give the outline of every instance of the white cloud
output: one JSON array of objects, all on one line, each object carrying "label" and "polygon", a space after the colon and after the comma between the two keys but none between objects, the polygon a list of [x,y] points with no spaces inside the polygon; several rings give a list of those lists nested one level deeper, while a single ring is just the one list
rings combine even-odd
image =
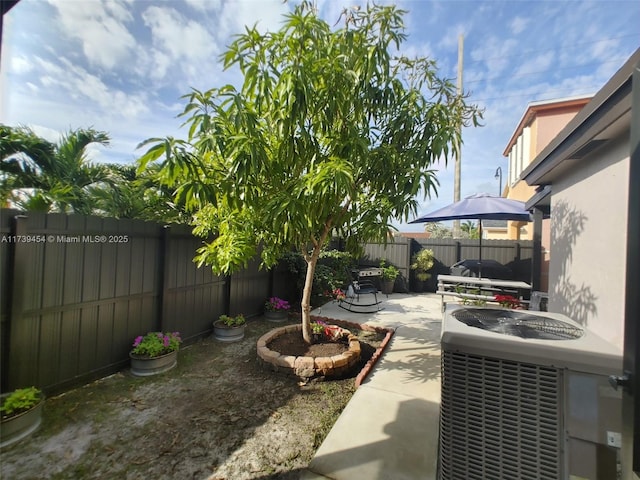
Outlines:
[{"label": "white cloud", "polygon": [[136,40],[126,27],[125,22],[130,22],[134,19],[123,2],[116,0],[111,0],[107,2],[85,1],[81,2],[48,0],[50,4],[57,9],[59,23],[66,36],[81,41],[83,53],[90,63],[110,70],[133,55],[136,44]]},{"label": "white cloud", "polygon": [[62,133],[54,129],[35,124],[29,125],[28,126],[36,135],[50,142],[55,143],[59,142],[61,138]]},{"label": "white cloud", "polygon": [[555,53],[550,51],[545,53],[538,55],[530,60],[526,60],[514,73],[514,77],[539,73],[546,72],[553,63],[555,59]]},{"label": "white cloud", "polygon": [[267,31],[276,31],[281,28],[284,14],[290,11],[289,6],[280,0],[251,0],[249,1],[242,1],[224,2],[217,27],[217,37],[226,44],[230,40],[229,36],[245,32],[245,26],[251,27],[256,24],[259,31],[263,33]]},{"label": "white cloud", "polygon": [[502,72],[507,68],[511,61],[513,56],[518,48],[518,42],[513,39],[508,39],[492,36],[483,44],[471,50],[471,58],[476,61],[484,64],[485,67],[492,77]]},{"label": "white cloud", "polygon": [[429,44],[420,44],[414,43],[410,44],[401,46],[401,53],[406,56],[410,58],[420,57],[424,57],[430,59],[435,59],[435,55],[433,50]]},{"label": "white cloud", "polygon": [[195,10],[200,12],[215,11],[220,10],[222,4],[221,0],[184,0],[186,4]]},{"label": "white cloud", "polygon": [[146,9],[142,15],[145,25],[151,29],[153,45],[163,53],[167,54],[171,59],[200,60],[211,57],[218,49],[216,42],[204,26],[197,22],[186,18],[173,8],[152,6]]},{"label": "white cloud", "polygon": [[99,77],[72,63],[64,57],[58,59],[61,64],[56,64],[36,56],[35,63],[46,73],[41,78],[41,84],[51,90],[57,90],[58,95],[68,95],[79,103],[91,105],[95,104],[105,111],[100,111],[99,116],[104,116],[106,111],[111,115],[122,115],[128,117],[136,117],[148,111],[146,94],[128,94],[123,91],[111,88],[104,83]]},{"label": "white cloud", "polygon": [[16,55],[11,58],[10,67],[11,72],[18,74],[25,74],[31,72],[33,68],[33,64],[29,59],[24,56],[20,55]]},{"label": "white cloud", "polygon": [[219,71],[218,56],[221,47],[219,43],[209,30],[202,24],[186,17],[174,9],[169,7],[152,6],[146,9],[142,15],[144,23],[151,31],[153,47],[144,51],[139,52],[139,60],[136,70],[140,76],[146,75],[157,81],[170,79],[174,83],[184,83],[192,85],[203,78],[210,79],[214,72]]},{"label": "white cloud", "polygon": [[470,31],[470,27],[471,26],[459,23],[448,27],[446,33],[441,39],[438,45],[442,48],[449,50],[453,50],[457,51],[459,40],[460,35],[466,35]]},{"label": "white cloud", "polygon": [[529,21],[527,18],[524,18],[519,16],[515,18],[514,18],[509,25],[512,34],[516,35],[524,31]]}]

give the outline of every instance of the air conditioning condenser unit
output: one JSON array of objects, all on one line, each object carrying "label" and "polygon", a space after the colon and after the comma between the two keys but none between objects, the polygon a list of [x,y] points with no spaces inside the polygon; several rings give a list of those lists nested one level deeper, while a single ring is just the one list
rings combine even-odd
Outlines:
[{"label": "air conditioning condenser unit", "polygon": [[622,354],[618,349],[565,316],[547,312],[532,312],[448,304],[444,314],[441,342],[442,352],[442,387],[439,462],[439,479],[447,480],[616,480],[617,474],[621,425],[621,394],[609,385],[607,376],[622,374]]}]

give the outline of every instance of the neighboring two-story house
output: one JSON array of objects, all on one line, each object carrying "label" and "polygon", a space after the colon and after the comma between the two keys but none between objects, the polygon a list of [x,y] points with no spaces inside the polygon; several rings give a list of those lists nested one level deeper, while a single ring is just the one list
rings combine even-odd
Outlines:
[{"label": "neighboring two-story house", "polygon": [[[502,193],[504,197],[525,202],[535,194],[535,188],[530,186],[520,178],[522,172],[529,166],[532,161],[590,100],[592,96],[575,97],[533,102],[529,104],[512,135],[503,153],[509,161],[505,187]],[[492,235],[490,229],[487,238],[503,238],[515,240],[533,240],[533,229],[532,224],[519,222],[506,222],[506,231]],[[548,290],[548,264],[550,259],[551,247],[549,224],[543,221],[542,242],[543,255],[539,281],[535,288],[544,291]]]}]

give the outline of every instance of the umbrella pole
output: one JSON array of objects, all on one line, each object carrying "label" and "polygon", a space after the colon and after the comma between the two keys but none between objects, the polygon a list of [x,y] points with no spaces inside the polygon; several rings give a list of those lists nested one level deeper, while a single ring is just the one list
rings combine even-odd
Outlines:
[{"label": "umbrella pole", "polygon": [[478,263],[479,273],[479,278],[482,278],[482,219],[479,219],[479,259]]}]

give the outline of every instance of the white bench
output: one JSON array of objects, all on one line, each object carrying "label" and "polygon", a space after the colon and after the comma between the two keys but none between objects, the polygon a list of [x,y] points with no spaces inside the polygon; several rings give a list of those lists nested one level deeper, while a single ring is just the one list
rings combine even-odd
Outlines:
[{"label": "white bench", "polygon": [[[518,299],[522,299],[523,293],[531,291],[531,285],[524,282],[518,281],[446,275],[438,275],[438,290],[435,292],[441,296],[443,311],[446,304],[443,297],[448,296],[464,300],[477,301],[491,303],[498,303],[495,299],[495,295],[511,295]],[[528,301],[520,300],[524,305]]]}]

